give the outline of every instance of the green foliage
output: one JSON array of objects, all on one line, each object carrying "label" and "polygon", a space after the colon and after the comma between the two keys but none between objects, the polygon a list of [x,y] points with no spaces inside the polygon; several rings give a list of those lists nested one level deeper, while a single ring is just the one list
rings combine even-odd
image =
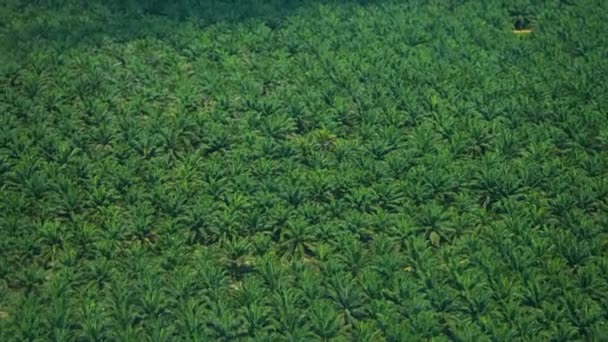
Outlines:
[{"label": "green foliage", "polygon": [[[607,51],[606,2],[598,1],[309,1],[291,0],[141,1],[9,0],[0,6],[0,340],[118,341],[233,340],[411,341],[424,340],[606,340],[608,313],[608,124]],[[531,35],[513,35],[513,25],[533,27]]]}]

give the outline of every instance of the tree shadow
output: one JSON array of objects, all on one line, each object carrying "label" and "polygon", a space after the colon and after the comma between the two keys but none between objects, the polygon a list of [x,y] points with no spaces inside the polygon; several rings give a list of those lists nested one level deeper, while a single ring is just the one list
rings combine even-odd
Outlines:
[{"label": "tree shadow", "polygon": [[176,0],[102,0],[82,1],[58,0],[41,0],[33,2],[18,0],[11,6],[5,6],[3,15],[18,16],[21,23],[18,27],[0,26],[0,43],[2,47],[0,75],[15,66],[26,64],[31,52],[43,49],[66,49],[79,46],[98,46],[104,41],[124,42],[145,37],[152,37],[162,39],[169,36],[184,24],[193,25],[202,28],[222,23],[230,25],[254,21],[261,21],[273,30],[280,28],[288,17],[319,5],[344,6],[363,6],[380,3],[372,0]]},{"label": "tree shadow", "polygon": [[[102,38],[120,42],[151,36],[161,38],[171,34],[172,30],[186,23],[202,28],[221,23],[236,24],[254,20],[262,21],[273,30],[281,27],[286,18],[303,10],[320,4],[357,6],[378,3],[371,0],[193,0],[111,0],[105,1],[71,2],[67,0],[46,0],[51,3],[39,7],[40,11],[56,12],[56,18],[52,20],[36,20],[21,26],[17,29],[6,29],[0,32],[3,37],[4,46],[10,48],[24,49],[55,45],[59,48],[67,48],[81,44],[98,44]],[[81,21],[81,13],[87,13]],[[20,8],[13,8],[15,12]]]}]

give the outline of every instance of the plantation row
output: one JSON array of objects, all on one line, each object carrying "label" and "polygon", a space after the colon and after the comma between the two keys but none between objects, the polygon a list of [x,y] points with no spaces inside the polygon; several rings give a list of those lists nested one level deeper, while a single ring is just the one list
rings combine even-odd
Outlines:
[{"label": "plantation row", "polygon": [[[0,41],[6,42],[0,79],[0,340],[154,340],[321,340],[368,341],[453,340],[457,341],[602,340],[608,337],[608,103],[607,24],[601,16],[608,7],[601,0],[503,3],[497,0],[483,4],[472,1],[382,1],[374,4],[271,2],[234,8],[233,16],[210,21],[200,2],[129,4],[137,8],[68,1],[33,2],[9,1],[0,10]],[[519,16],[534,19],[531,35],[513,35],[513,20]],[[260,8],[282,9],[279,17],[262,16]]]}]

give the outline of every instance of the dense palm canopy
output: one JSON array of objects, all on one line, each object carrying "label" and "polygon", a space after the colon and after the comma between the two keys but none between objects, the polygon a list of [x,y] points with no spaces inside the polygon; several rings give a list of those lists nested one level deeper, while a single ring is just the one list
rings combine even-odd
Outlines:
[{"label": "dense palm canopy", "polygon": [[[342,1],[174,1],[9,1],[0,8],[0,340],[204,340],[390,340],[602,340],[608,338],[608,97],[608,27],[605,1]],[[524,21],[533,27],[530,34],[513,34],[513,25]]]}]

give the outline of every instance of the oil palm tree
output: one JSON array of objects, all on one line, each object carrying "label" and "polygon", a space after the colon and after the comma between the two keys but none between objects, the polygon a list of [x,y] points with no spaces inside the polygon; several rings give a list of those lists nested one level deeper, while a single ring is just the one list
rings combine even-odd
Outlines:
[{"label": "oil palm tree", "polygon": [[327,296],[333,303],[338,311],[342,324],[349,325],[353,325],[359,320],[365,318],[367,315],[364,304],[365,300],[363,293],[353,280],[352,277],[344,273],[339,273],[332,276],[328,281]]},{"label": "oil palm tree", "polygon": [[290,221],[280,232],[281,237],[279,241],[281,249],[286,253],[301,257],[305,255],[311,255],[312,253],[313,243],[316,241],[315,236],[316,228],[305,220],[301,218],[297,218]]},{"label": "oil palm tree", "polygon": [[326,300],[318,300],[313,302],[310,308],[309,313],[311,328],[312,332],[322,341],[329,341],[337,336],[344,328],[341,326],[338,314],[332,304]]}]

